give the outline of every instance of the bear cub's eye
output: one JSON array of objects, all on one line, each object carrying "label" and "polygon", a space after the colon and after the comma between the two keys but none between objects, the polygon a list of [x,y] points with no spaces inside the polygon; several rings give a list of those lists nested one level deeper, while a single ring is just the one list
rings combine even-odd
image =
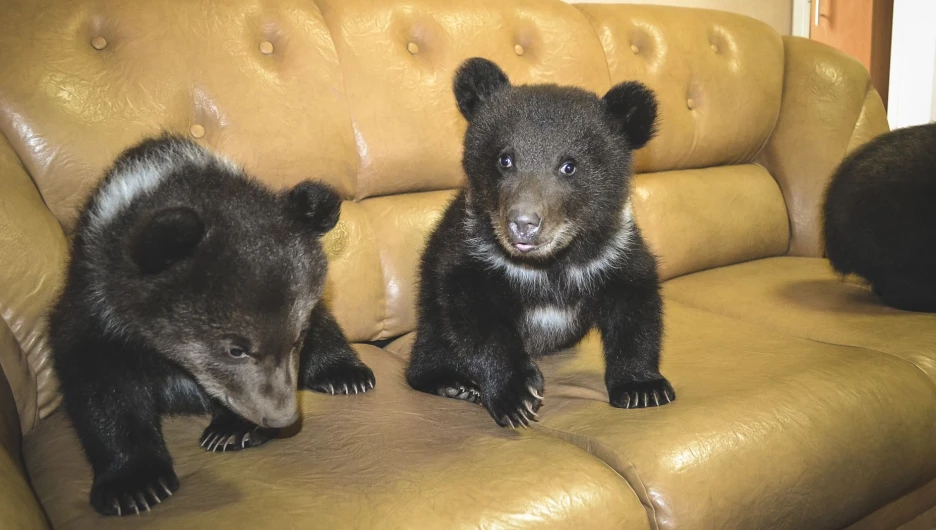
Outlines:
[{"label": "bear cub's eye", "polygon": [[228,349],[228,354],[231,358],[239,360],[245,359],[248,355],[246,351],[242,348],[235,346],[233,346]]},{"label": "bear cub's eye", "polygon": [[560,168],[560,171],[563,175],[570,176],[574,174],[576,170],[575,162],[570,160],[565,162],[564,162]]},{"label": "bear cub's eye", "polygon": [[509,155],[501,155],[498,161],[500,167],[505,168],[509,168],[513,167],[513,158]]}]

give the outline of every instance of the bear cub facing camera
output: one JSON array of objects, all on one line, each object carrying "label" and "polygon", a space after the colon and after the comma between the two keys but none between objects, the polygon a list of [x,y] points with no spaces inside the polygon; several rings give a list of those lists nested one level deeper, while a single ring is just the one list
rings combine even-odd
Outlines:
[{"label": "bear cub facing camera", "polygon": [[895,308],[911,311],[936,312],[936,183],[936,123],[893,130],[879,136],[853,152],[840,163],[825,194],[823,232],[827,255],[834,269],[843,274],[856,274],[865,278],[885,303]]},{"label": "bear cub facing camera", "polygon": [[53,359],[67,411],[94,473],[89,503],[104,515],[126,515],[148,511],[180,488],[161,430],[161,416],[175,414],[213,414],[199,442],[208,451],[231,451],[261,445],[298,418],[297,388],[330,393],[360,393],[374,387],[374,373],[360,361],[321,299],[328,264],[319,239],[338,222],[341,198],[327,185],[306,181],[277,194],[226,161],[185,138],[163,135],[129,148],[116,161],[81,212],[73,241],[65,287],[49,318]]},{"label": "bear cub facing camera", "polygon": [[504,72],[489,60],[477,58],[466,61],[455,75],[454,90],[458,107],[468,122],[462,162],[467,181],[431,235],[422,259],[417,332],[406,376],[413,389],[483,404],[500,426],[524,426],[536,419],[544,391],[544,380],[535,358],[575,345],[594,326],[601,331],[606,365],[605,378],[611,406],[626,408],[658,406],[676,399],[672,386],[659,372],[662,325],[662,305],[655,259],[648,249],[635,223],[629,199],[633,151],[645,145],[655,133],[656,101],[651,91],[635,81],[614,86],[602,99],[582,89],[552,85],[512,86]]}]

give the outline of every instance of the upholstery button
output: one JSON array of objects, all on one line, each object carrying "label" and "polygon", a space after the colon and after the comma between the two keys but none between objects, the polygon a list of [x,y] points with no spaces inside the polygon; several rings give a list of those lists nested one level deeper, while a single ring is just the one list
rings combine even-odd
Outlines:
[{"label": "upholstery button", "polygon": [[693,110],[695,107],[695,103],[693,99],[692,98],[688,98],[686,103],[687,107],[689,110]]},{"label": "upholstery button", "polygon": [[516,44],[514,47],[514,52],[515,50],[516,55],[521,56],[524,54],[524,49],[520,44]]},{"label": "upholstery button", "polygon": [[717,45],[715,44],[711,44],[711,46],[710,46],[713,52],[718,53],[719,51],[719,49]]},{"label": "upholstery button", "polygon": [[259,44],[259,49],[262,54],[267,55],[272,54],[274,48],[272,43],[268,41],[264,41]]},{"label": "upholstery button", "polygon": [[418,53],[419,53],[419,48],[417,44],[413,42],[411,42],[407,44],[407,49],[410,53],[414,55]]},{"label": "upholstery button", "polygon": [[203,126],[199,124],[193,124],[190,128],[190,133],[192,137],[197,138],[202,138],[205,134],[205,130]]},{"label": "upholstery button", "polygon": [[638,54],[640,50],[638,46],[636,44],[632,44],[630,47],[631,51],[635,54]]},{"label": "upholstery button", "polygon": [[101,36],[95,36],[90,42],[91,46],[97,50],[102,50],[107,46],[107,42],[105,38]]}]

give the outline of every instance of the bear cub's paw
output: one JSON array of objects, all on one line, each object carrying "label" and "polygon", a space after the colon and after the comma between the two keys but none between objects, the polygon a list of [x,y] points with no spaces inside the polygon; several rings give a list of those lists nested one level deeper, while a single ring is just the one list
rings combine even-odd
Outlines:
[{"label": "bear cub's paw", "polygon": [[361,362],[356,363],[345,363],[328,366],[320,370],[306,387],[311,390],[331,394],[355,394],[364,393],[375,387],[375,379],[373,371]]},{"label": "bear cub's paw", "polygon": [[180,483],[170,463],[160,458],[149,458],[130,461],[115,472],[102,474],[92,487],[90,494],[90,502],[96,511],[103,515],[139,515],[150,510],[178,490]]},{"label": "bear cub's paw", "polygon": [[482,401],[498,425],[512,428],[521,427],[525,428],[533,421],[539,421],[537,412],[542,404],[544,383],[542,375],[537,367],[532,364],[522,369],[517,370],[513,373],[498,374],[496,381],[484,386],[482,393]]},{"label": "bear cub's paw", "polygon": [[225,414],[214,418],[207,428],[203,432],[200,439],[200,446],[208,452],[216,452],[237,451],[248,448],[260,446],[276,436],[277,429],[262,428],[250,422],[232,414]]},{"label": "bear cub's paw", "polygon": [[670,383],[661,376],[659,378],[647,381],[629,382],[621,383],[609,387],[609,401],[612,406],[620,408],[644,408],[664,405],[676,400],[675,393]]},{"label": "bear cub's paw", "polygon": [[483,405],[480,389],[475,385],[471,383],[465,383],[453,381],[449,383],[444,383],[437,388],[436,394],[445,397],[467,401],[479,405]]}]

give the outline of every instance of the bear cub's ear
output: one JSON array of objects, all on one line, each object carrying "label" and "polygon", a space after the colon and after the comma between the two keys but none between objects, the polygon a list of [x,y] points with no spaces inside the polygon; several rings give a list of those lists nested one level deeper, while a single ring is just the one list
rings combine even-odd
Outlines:
[{"label": "bear cub's ear", "polygon": [[131,233],[129,248],[130,256],[144,274],[158,274],[173,264],[191,256],[204,237],[205,227],[197,212],[187,207],[175,207],[160,210],[143,220]]},{"label": "bear cub's ear", "polygon": [[306,180],[298,184],[286,193],[286,205],[287,211],[316,233],[320,235],[330,231],[337,223],[340,215],[341,199],[337,191],[329,185],[317,181]]},{"label": "bear cub's ear", "polygon": [[642,147],[653,138],[656,132],[657,108],[657,102],[652,90],[640,83],[635,81],[620,83],[611,89],[602,99],[611,118],[611,124],[617,133],[623,135],[627,138],[631,148],[636,150]]},{"label": "bear cub's ear", "polygon": [[466,119],[471,120],[480,103],[489,98],[497,92],[510,86],[509,80],[505,73],[492,61],[477,57],[466,60],[457,70],[453,84],[453,88],[457,104],[460,111]]}]

